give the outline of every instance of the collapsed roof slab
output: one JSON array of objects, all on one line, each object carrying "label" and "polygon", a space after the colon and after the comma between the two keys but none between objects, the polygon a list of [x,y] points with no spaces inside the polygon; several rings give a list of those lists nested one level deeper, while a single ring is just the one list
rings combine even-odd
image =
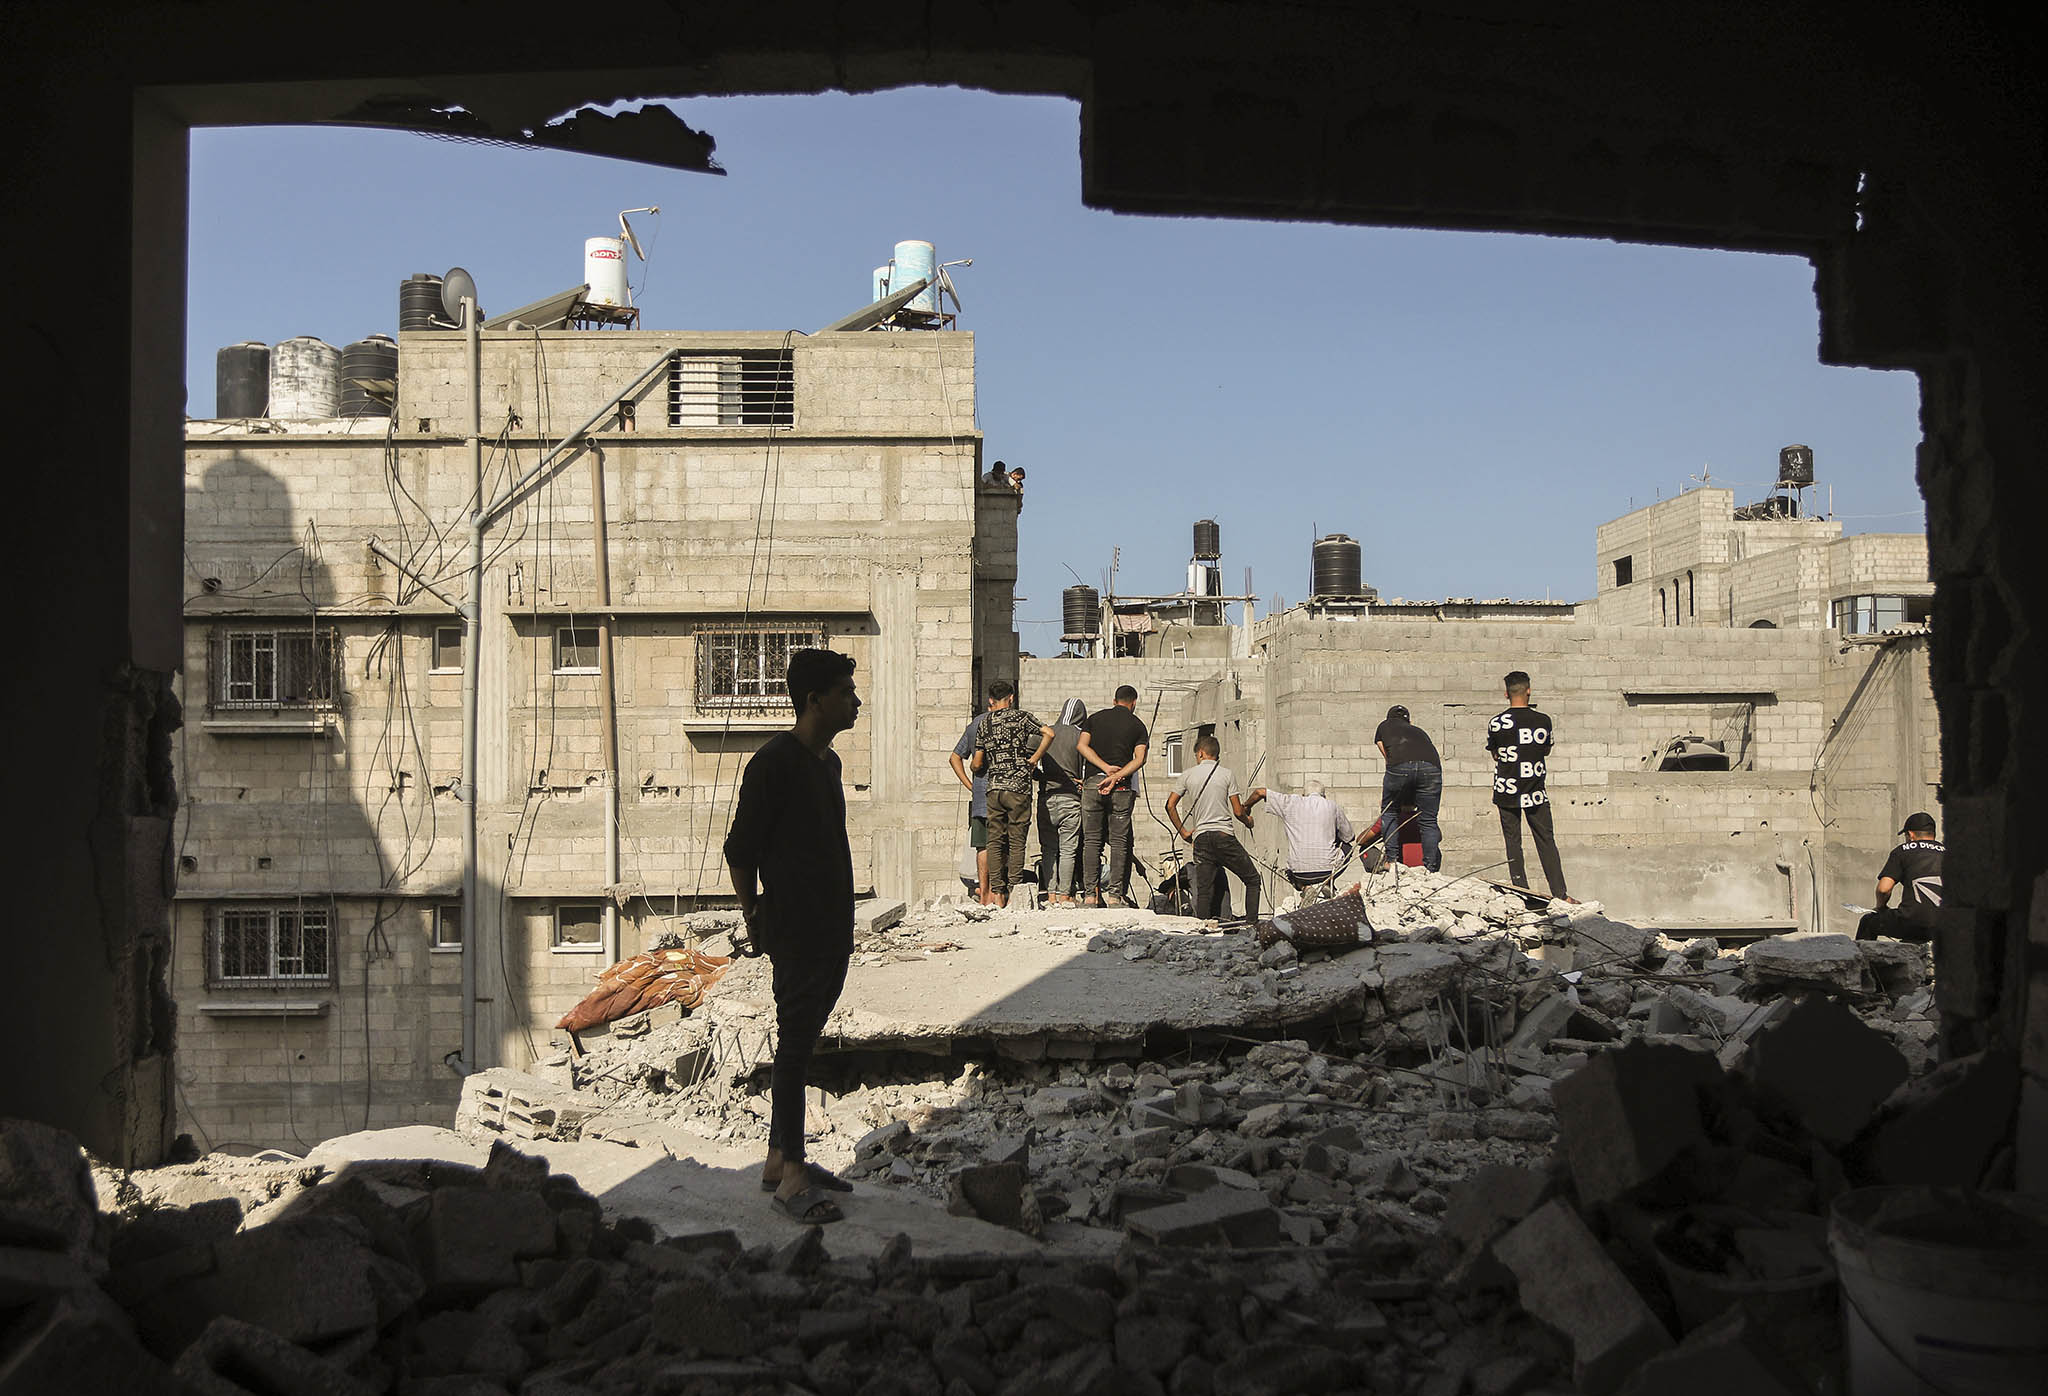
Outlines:
[{"label": "collapsed roof slab", "polygon": [[[987,920],[950,925],[925,940],[958,948],[856,955],[837,1007],[826,1025],[819,1051],[915,1050],[945,1052],[984,1046],[1003,1055],[1031,1058],[1136,1055],[1149,1033],[1239,1031],[1253,1036],[1312,1021],[1373,1016],[1390,1008],[1386,996],[1420,1003],[1453,977],[1458,957],[1436,946],[1407,943],[1363,948],[1269,978],[1259,973],[1258,946],[1249,935],[1204,932],[1200,921],[1145,912],[1063,910],[996,914]],[[700,1010],[724,1051],[766,1060],[774,1022],[770,966],[764,959],[738,961]]]}]

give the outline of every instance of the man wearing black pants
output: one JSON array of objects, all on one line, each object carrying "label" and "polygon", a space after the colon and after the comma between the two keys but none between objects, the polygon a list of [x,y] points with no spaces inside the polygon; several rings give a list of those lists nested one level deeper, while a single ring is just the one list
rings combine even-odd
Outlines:
[{"label": "man wearing black pants", "polygon": [[724,854],[751,939],[771,957],[777,1025],[767,1157],[760,1183],[785,1215],[810,1224],[837,1221],[844,1215],[827,1193],[851,1191],[851,1185],[806,1160],[804,1092],[810,1056],[844,985],[853,944],[853,880],[840,761],[830,746],[837,734],[854,726],[860,707],[849,655],[803,648],[790,655],[786,681],[796,720],[791,730],[773,737],[748,761]]},{"label": "man wearing black pants", "polygon": [[[1258,869],[1232,828],[1233,819],[1249,828],[1253,825],[1231,771],[1219,765],[1220,746],[1213,734],[1205,734],[1196,741],[1197,763],[1182,774],[1179,787],[1168,795],[1165,814],[1181,837],[1192,842],[1195,916],[1222,921],[1219,914],[1226,886],[1224,871],[1236,874],[1245,887],[1246,910],[1242,925],[1256,926],[1262,882]],[[1184,804],[1190,812],[1186,820],[1181,813]]]},{"label": "man wearing black pants", "polygon": [[1509,672],[1504,681],[1508,708],[1489,722],[1486,744],[1495,763],[1494,798],[1504,838],[1511,883],[1528,888],[1520,826],[1525,820],[1535,841],[1551,898],[1571,903],[1555,842],[1547,789],[1547,760],[1553,746],[1554,725],[1548,716],[1530,706],[1531,678],[1525,671]]},{"label": "man wearing black pants", "polygon": [[[1934,818],[1926,812],[1915,812],[1905,822],[1900,832],[1906,840],[1893,849],[1876,880],[1876,909],[1861,918],[1856,938],[1863,941],[1883,936],[1924,944],[1932,939],[1942,903],[1942,866],[1946,846],[1938,839]],[[1900,907],[1892,908],[1888,903],[1894,888],[1901,890]]]},{"label": "man wearing black pants", "polygon": [[[1113,706],[1090,713],[1084,721],[1077,749],[1081,759],[1102,773],[1100,778],[1082,781],[1082,881],[1085,905],[1130,906],[1129,885],[1132,843],[1131,821],[1135,797],[1132,776],[1146,764],[1150,732],[1134,712],[1138,696],[1136,688],[1124,684],[1115,691]],[[1106,895],[1101,857],[1107,844],[1109,858]]]}]

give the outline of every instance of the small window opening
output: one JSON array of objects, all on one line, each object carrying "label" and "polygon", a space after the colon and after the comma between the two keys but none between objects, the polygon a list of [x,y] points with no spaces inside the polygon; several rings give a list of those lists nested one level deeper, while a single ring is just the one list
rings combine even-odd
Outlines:
[{"label": "small window opening", "polygon": [[556,909],[553,944],[556,949],[597,949],[601,943],[602,913],[599,903],[562,905]]}]

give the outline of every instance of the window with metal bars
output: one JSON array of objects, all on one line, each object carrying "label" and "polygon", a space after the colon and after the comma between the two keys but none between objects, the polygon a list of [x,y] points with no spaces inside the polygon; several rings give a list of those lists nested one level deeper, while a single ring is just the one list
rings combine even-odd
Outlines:
[{"label": "window with metal bars", "polygon": [[216,631],[211,638],[209,658],[209,703],[215,710],[284,709],[320,709],[334,706],[339,689],[340,636],[332,629],[228,628]]},{"label": "window with metal bars", "polygon": [[798,623],[766,627],[727,625],[700,627],[696,635],[696,704],[698,711],[780,712],[792,708],[787,692],[787,669],[790,655],[800,648],[825,646],[823,624]]},{"label": "window with metal bars", "polygon": [[281,904],[222,907],[215,910],[207,927],[206,978],[208,987],[272,987],[330,985],[334,982],[334,952],[332,917],[326,905]]},{"label": "window with metal bars", "polygon": [[669,425],[673,427],[702,426],[793,426],[794,387],[792,354],[784,349],[679,355],[670,362]]}]

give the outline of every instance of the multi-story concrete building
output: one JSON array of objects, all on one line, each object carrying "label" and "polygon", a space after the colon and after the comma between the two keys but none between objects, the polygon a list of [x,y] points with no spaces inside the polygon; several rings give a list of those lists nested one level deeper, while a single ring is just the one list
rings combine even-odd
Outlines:
[{"label": "multi-story concrete building", "polygon": [[1864,634],[1926,621],[1933,594],[1925,535],[1873,533],[1844,537],[1839,520],[1752,508],[1737,510],[1731,489],[1701,488],[1643,507],[1599,526],[1596,539],[1597,594],[1584,612],[1602,623],[1682,627],[1835,629],[1847,634]]},{"label": "multi-story concrete building", "polygon": [[[523,1064],[607,962],[639,950],[680,911],[730,895],[719,851],[744,760],[790,717],[779,674],[791,647],[822,643],[854,655],[865,710],[842,740],[857,885],[908,898],[952,884],[965,792],[924,753],[949,749],[983,682],[1017,671],[1012,623],[1018,494],[981,475],[972,336],[964,333],[723,334],[486,332],[479,370],[487,520],[477,672],[466,675],[461,602],[472,507],[465,336],[450,332],[401,335],[394,416],[347,420],[190,422],[187,434],[187,629],[173,988],[179,1011],[179,1126],[206,1143],[296,1144],[349,1129],[449,1116],[463,1039],[461,802],[476,800],[475,1033],[478,1064]],[[477,685],[478,779],[462,790],[464,683]]]},{"label": "multi-story concrete building", "polygon": [[[1286,790],[1317,778],[1365,825],[1378,813],[1382,765],[1371,735],[1389,706],[1400,702],[1434,737],[1445,764],[1445,869],[1505,877],[1484,734],[1508,670],[1525,669],[1559,732],[1549,782],[1567,877],[1573,894],[1675,929],[1853,928],[1843,901],[1867,901],[1877,868],[1907,813],[1939,807],[1939,763],[1924,614],[1930,590],[1924,537],[1886,533],[1842,537],[1839,522],[1804,518],[1737,519],[1731,491],[1703,488],[1631,513],[1597,529],[1598,594],[1586,603],[1380,600],[1304,605],[1254,623],[1249,634],[1188,651],[1236,657],[1027,661],[1023,683],[1029,700],[1049,708],[1065,696],[1102,704],[1120,682],[1141,687],[1140,713],[1156,721],[1148,807],[1156,813],[1199,732],[1214,730],[1234,771]],[[1140,851],[1152,869],[1170,868],[1173,839],[1163,820],[1139,815]],[[1668,758],[1681,736],[1719,745],[1719,771]],[[1277,865],[1286,845],[1263,818],[1254,849]]]}]

